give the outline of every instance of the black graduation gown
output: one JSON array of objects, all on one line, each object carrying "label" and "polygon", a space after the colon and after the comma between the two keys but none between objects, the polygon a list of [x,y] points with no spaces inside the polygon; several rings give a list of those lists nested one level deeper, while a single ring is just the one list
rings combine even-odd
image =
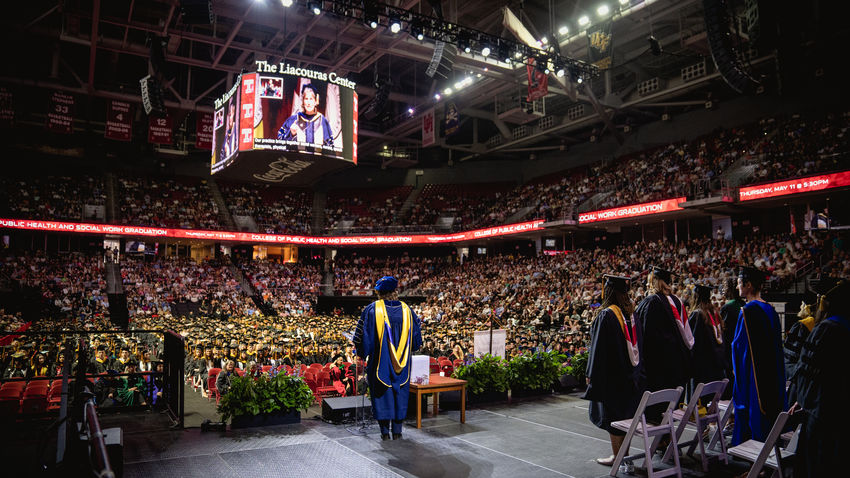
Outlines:
[{"label": "black graduation gown", "polygon": [[787,380],[791,381],[791,385],[788,391],[788,396],[789,404],[793,404],[797,399],[797,389],[795,375],[796,368],[802,351],[803,345],[810,334],[810,330],[806,323],[813,324],[814,319],[810,317],[808,319],[797,321],[791,328],[788,333],[783,346],[785,365],[785,371]]},{"label": "black graduation gown", "polygon": [[734,300],[726,303],[720,310],[720,316],[724,326],[724,335],[725,355],[727,363],[726,370],[730,373],[729,378],[732,378],[733,362],[731,345],[734,338],[737,323],[741,308],[746,304],[742,301],[738,300]]},{"label": "black graduation gown", "polygon": [[847,372],[848,345],[850,341],[850,320],[843,324],[827,319],[816,325],[804,344],[797,370],[798,401],[805,411],[803,426],[797,449],[797,467],[794,476],[808,477],[846,476],[846,454],[850,447],[850,414],[847,409],[850,402],[850,376]]},{"label": "black graduation gown", "polygon": [[707,383],[727,378],[725,352],[725,342],[718,344],[712,326],[706,322],[702,311],[695,311],[690,314],[689,321],[694,338],[693,355],[693,388],[699,383]]},{"label": "black graduation gown", "polygon": [[[586,374],[591,380],[583,398],[590,400],[589,411],[590,420],[593,424],[614,434],[623,435],[624,433],[611,427],[611,422],[633,417],[640,399],[643,389],[640,373],[640,363],[633,367],[626,349],[626,340],[619,322],[614,312],[606,308],[600,312],[591,327],[591,341]],[[638,325],[635,329],[640,349],[641,338]]]},{"label": "black graduation gown", "polygon": [[[646,378],[647,389],[651,391],[675,388],[679,386],[685,387],[691,376],[691,350],[685,345],[669,303],[663,294],[654,294],[641,301],[636,310],[636,316],[642,328],[643,337],[642,360]],[[674,302],[679,310],[683,310],[682,305],[677,297],[673,296]]]}]

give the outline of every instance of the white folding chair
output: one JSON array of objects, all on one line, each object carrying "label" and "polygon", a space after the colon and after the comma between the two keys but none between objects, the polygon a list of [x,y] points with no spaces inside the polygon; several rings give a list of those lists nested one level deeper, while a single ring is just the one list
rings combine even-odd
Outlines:
[{"label": "white folding chair", "polygon": [[[800,427],[797,423],[798,414],[792,417],[786,412],[781,412],[777,418],[765,442],[750,440],[734,447],[729,448],[728,453],[733,456],[753,463],[753,464],[746,478],[756,478],[765,466],[775,471],[771,477],[785,477],[785,471],[792,468],[790,459],[795,454]],[[784,449],[780,447],[779,439],[789,420],[795,425],[795,430],[790,438],[788,445]]]},{"label": "white folding chair", "polygon": [[718,424],[717,428],[713,434],[711,439],[707,448],[709,450],[714,450],[716,446],[721,440],[725,440],[724,435],[731,435],[732,431],[730,430],[727,434],[724,431],[734,412],[734,408],[733,401],[729,400],[722,400],[718,402],[718,411],[721,415],[721,418]]},{"label": "white folding chair", "polygon": [[[701,383],[697,384],[685,410],[673,410],[672,417],[679,422],[676,431],[676,436],[679,448],[689,446],[687,454],[692,457],[696,446],[699,444],[703,471],[708,473],[708,459],[702,433],[709,428],[710,423],[714,423],[718,426],[721,419],[718,406],[722,395],[728,385],[728,378],[706,384]],[[681,441],[682,434],[688,426],[696,428],[695,438],[685,442]],[[728,459],[725,440],[721,440],[721,452],[718,457],[728,464]],[[698,409],[701,398],[710,397],[706,405],[706,414],[701,416]],[[668,460],[670,455],[674,450],[670,446],[663,457],[664,461]]]},{"label": "white folding chair", "polygon": [[[651,438],[660,437],[670,434],[671,448],[678,450],[672,416],[672,411],[677,405],[683,390],[682,386],[675,389],[669,389],[652,392],[646,391],[643,395],[633,418],[610,423],[614,428],[627,432],[622,445],[614,461],[611,471],[609,476],[616,476],[620,465],[625,459],[631,460],[643,457],[649,478],[663,477],[674,475],[680,478],[682,476],[678,453],[674,453],[674,467],[657,472],[653,470],[652,458],[656,444]],[[668,403],[660,425],[648,425],[645,414],[646,408],[660,403]],[[644,443],[644,452],[626,457],[631,444],[631,439],[637,431],[642,435]]]}]

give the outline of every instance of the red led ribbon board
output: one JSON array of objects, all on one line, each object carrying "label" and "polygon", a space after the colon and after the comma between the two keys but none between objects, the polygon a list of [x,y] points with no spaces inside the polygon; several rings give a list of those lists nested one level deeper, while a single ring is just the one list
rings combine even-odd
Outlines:
[{"label": "red led ribbon board", "polygon": [[681,197],[671,199],[608,209],[579,214],[578,222],[581,224],[604,221],[622,219],[664,213],[684,209],[679,206],[680,203],[685,202],[686,198]]},{"label": "red led ribbon board", "polygon": [[303,236],[221,231],[191,230],[136,226],[95,224],[15,219],[0,219],[0,228],[76,233],[107,234],[130,236],[173,238],[186,238],[204,240],[275,244],[290,244],[316,246],[348,246],[410,244],[436,244],[457,242],[510,235],[543,229],[540,225],[545,221],[537,220],[445,235],[436,235],[422,234],[418,235],[366,236]]},{"label": "red led ribbon board", "polygon": [[844,172],[800,178],[772,183],[753,186],[745,187],[739,189],[739,201],[743,202],[747,201],[802,193],[834,188],[846,186],[850,186],[850,171],[844,171]]}]

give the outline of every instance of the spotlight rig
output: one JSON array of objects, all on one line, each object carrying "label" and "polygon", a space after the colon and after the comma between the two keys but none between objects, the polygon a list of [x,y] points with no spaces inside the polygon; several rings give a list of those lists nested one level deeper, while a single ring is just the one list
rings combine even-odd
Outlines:
[{"label": "spotlight rig", "polygon": [[317,10],[333,16],[358,20],[373,29],[384,27],[394,34],[405,31],[418,40],[449,43],[457,46],[460,52],[492,58],[501,63],[514,64],[526,64],[530,58],[534,58],[536,63],[560,77],[564,77],[567,71],[573,81],[579,82],[597,77],[599,73],[598,67],[583,61],[563,56],[556,48],[537,48],[461,25],[448,22],[442,19],[378,2],[363,0],[333,0],[301,2],[296,0],[292,3],[308,6],[311,12],[318,15]]}]

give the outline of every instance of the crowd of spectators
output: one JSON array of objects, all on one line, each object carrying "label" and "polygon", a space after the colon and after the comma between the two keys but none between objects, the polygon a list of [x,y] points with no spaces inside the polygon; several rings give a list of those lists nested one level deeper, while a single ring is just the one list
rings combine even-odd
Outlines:
[{"label": "crowd of spectators", "polygon": [[508,197],[513,185],[512,183],[473,183],[469,184],[427,184],[419,196],[404,220],[404,224],[436,226],[438,219],[448,217],[452,218],[450,224],[453,229],[459,229],[476,224],[487,215],[493,206]]},{"label": "crowd of spectators", "polygon": [[56,176],[19,178],[7,177],[0,178],[0,187],[4,193],[1,206],[10,217],[49,220],[85,221],[104,218],[100,217],[93,218],[85,212],[84,205],[101,206],[105,204],[106,196],[102,177],[89,176],[81,177]]},{"label": "crowd of spectators", "polygon": [[283,263],[265,259],[242,264],[242,269],[256,293],[280,315],[287,316],[308,316],[314,309],[316,298],[320,293],[322,278],[321,272],[316,266],[294,263]]},{"label": "crowd of spectators", "polygon": [[253,218],[261,232],[272,234],[307,234],[311,232],[313,193],[307,190],[282,188],[266,184],[253,184],[220,182],[219,187],[231,213],[235,216],[249,216]]},{"label": "crowd of spectators", "polygon": [[351,221],[351,227],[360,228],[385,228],[398,222],[398,215],[404,202],[413,190],[413,186],[402,186],[391,188],[367,189],[347,189],[328,192],[327,205],[325,212],[325,220],[326,228],[330,231],[336,229],[343,220]]},{"label": "crowd of spectators", "polygon": [[243,292],[239,281],[222,262],[214,259],[197,261],[183,257],[154,257],[148,256],[136,257],[130,256],[125,259],[121,266],[124,290],[131,320],[151,316],[173,315],[175,304],[190,304],[188,311],[210,317],[224,317],[234,315],[254,316],[260,314],[257,305]]},{"label": "crowd of spectators", "polygon": [[[773,284],[794,277],[795,271],[809,263],[817,264],[814,277],[850,275],[850,261],[841,235],[833,233],[807,235],[748,236],[742,242],[705,238],[676,243],[663,241],[620,245],[612,248],[580,249],[560,255],[482,257],[461,263],[445,258],[406,256],[387,258],[337,256],[334,269],[342,293],[370,289],[379,276],[392,273],[400,279],[403,295],[424,295],[424,302],[411,306],[422,321],[424,347],[420,353],[466,360],[473,354],[473,332],[494,326],[506,328],[508,357],[527,352],[556,350],[569,355],[586,351],[591,323],[601,303],[601,275],[611,273],[636,278],[631,294],[636,303],[647,293],[644,274],[652,264],[674,271],[674,292],[686,298],[688,289],[696,283],[716,286],[713,299],[720,304],[723,286],[737,265],[754,264],[768,273]],[[346,313],[318,314],[313,307],[322,273],[314,266],[257,260],[242,265],[243,271],[259,294],[275,308],[277,316],[264,315],[242,292],[230,269],[215,261],[194,262],[184,258],[128,258],[121,261],[133,329],[173,329],[186,338],[187,370],[192,380],[201,378],[205,370],[220,368],[230,359],[243,371],[257,365],[328,363],[340,356],[352,362],[349,341],[358,317]],[[96,258],[78,254],[49,257],[37,254],[5,257],[2,271],[23,286],[41,287],[45,300],[71,308],[65,316],[58,315],[36,321],[31,330],[109,328],[104,312],[87,319],[81,311],[99,305],[105,311],[101,267]],[[98,392],[98,400],[111,405],[152,404],[156,392],[150,378],[143,384],[133,374],[154,368],[163,346],[160,337],[129,333],[89,336],[93,374],[114,369],[131,375],[107,382]],[[35,377],[58,370],[62,340],[27,336],[0,350],[0,365],[7,376]],[[5,330],[17,330],[24,322],[18,314],[2,313],[0,317]],[[173,304],[182,301],[200,303],[196,314],[173,314]],[[142,385],[145,393],[132,393],[131,387],[120,380]]]},{"label": "crowd of spectators", "polygon": [[333,261],[334,283],[335,295],[371,295],[375,278],[387,275],[396,275],[399,280],[399,292],[403,292],[437,271],[441,260],[428,257],[409,256],[405,254],[397,257],[376,257],[352,255],[348,256],[338,255]]},{"label": "crowd of spectators", "polygon": [[204,180],[186,177],[174,178],[120,177],[119,181],[120,185],[120,210],[122,223],[132,225],[175,228],[191,228],[211,230],[221,230],[223,227],[218,207],[213,200]]},{"label": "crowd of spectators", "polygon": [[76,326],[92,325],[97,318],[109,316],[106,282],[103,275],[103,257],[97,254],[70,253],[58,255],[47,255],[41,252],[29,253],[31,254],[5,255],[2,260],[2,273],[23,288],[33,288],[38,292],[50,314]]}]

